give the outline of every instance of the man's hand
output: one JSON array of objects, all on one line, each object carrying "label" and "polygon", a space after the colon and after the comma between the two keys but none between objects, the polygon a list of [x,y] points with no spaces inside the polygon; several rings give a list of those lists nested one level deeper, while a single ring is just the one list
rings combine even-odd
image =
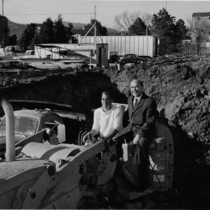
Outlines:
[{"label": "man's hand", "polygon": [[105,140],[105,138],[100,136],[96,139],[99,141]]},{"label": "man's hand", "polygon": [[91,131],[87,133],[86,133],[82,140],[84,144],[85,144],[87,140],[93,140],[92,132]]},{"label": "man's hand", "polygon": [[133,144],[137,144],[138,140],[140,139],[140,135],[138,133],[133,140]]}]

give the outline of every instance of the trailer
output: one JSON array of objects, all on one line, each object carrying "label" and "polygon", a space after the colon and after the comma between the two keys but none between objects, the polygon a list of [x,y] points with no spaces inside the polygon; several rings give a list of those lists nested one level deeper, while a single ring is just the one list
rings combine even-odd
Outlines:
[{"label": "trailer", "polygon": [[136,54],[142,56],[148,56],[152,57],[165,54],[164,40],[160,38],[157,38],[153,36],[95,36],[97,37],[91,36],[77,36],[78,42],[79,44],[83,44],[87,43],[92,44],[94,43],[99,44],[108,44],[108,59],[112,53],[112,52],[116,52],[118,56],[119,55],[132,54]]}]

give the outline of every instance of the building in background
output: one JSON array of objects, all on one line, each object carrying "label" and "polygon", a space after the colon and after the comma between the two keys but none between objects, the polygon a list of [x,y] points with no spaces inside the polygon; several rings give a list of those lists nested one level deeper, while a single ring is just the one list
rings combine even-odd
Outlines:
[{"label": "building in background", "polygon": [[193,13],[192,16],[192,23],[193,33],[191,33],[191,37],[193,42],[202,41],[206,42],[210,42],[210,12],[207,12],[203,13]]},{"label": "building in background", "polygon": [[0,43],[1,47],[4,47],[5,40],[7,40],[9,35],[8,19],[4,16],[1,16],[0,14]]}]

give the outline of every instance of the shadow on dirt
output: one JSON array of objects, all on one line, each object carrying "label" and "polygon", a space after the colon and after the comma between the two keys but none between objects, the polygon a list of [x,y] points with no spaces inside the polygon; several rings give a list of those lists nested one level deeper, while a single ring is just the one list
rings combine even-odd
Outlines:
[{"label": "shadow on dirt", "polygon": [[170,122],[168,125],[168,120],[165,118],[160,119],[166,124],[167,124],[172,133],[174,140],[174,177],[173,188],[171,192],[166,193],[167,200],[161,204],[156,208],[163,209],[209,209],[210,183],[209,176],[210,172],[210,167],[207,160],[205,155],[208,151],[209,147],[197,141],[197,137],[192,138],[188,136],[186,132],[175,122]]}]

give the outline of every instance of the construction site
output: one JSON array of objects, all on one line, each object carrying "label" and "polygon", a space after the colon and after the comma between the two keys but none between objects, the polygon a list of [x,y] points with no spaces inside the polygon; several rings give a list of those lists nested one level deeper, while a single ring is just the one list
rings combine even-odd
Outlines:
[{"label": "construction site", "polygon": [[[29,63],[25,62],[1,62],[1,78],[0,82],[1,94],[10,100],[20,100],[43,101],[69,105],[78,112],[84,113],[86,117],[86,126],[91,126],[93,121],[92,110],[101,106],[100,102],[101,92],[105,89],[113,93],[115,103],[127,103],[127,97],[129,94],[129,84],[132,79],[137,78],[141,79],[144,83],[146,93],[154,98],[158,105],[159,117],[158,121],[166,125],[172,134],[174,143],[174,167],[170,190],[166,191],[163,198],[159,199],[155,197],[144,208],[167,209],[207,209],[209,205],[208,201],[210,184],[209,179],[209,145],[210,137],[209,124],[210,100],[209,57],[189,56],[161,56],[152,59],[142,65],[128,64],[119,69],[117,66],[89,68],[88,66],[74,68],[66,66],[66,68],[40,68]],[[126,203],[126,208],[142,208],[142,203],[135,202]],[[91,208],[99,208],[99,204],[95,203]],[[111,204],[105,208],[114,208]]]},{"label": "construction site", "polygon": [[[5,46],[5,35],[9,34],[7,18],[4,17],[3,4],[2,0],[2,41],[2,48],[0,48],[0,119],[0,209],[205,209],[209,209],[210,183],[209,179],[210,169],[210,69],[209,42],[202,42],[196,37],[184,40],[182,36],[174,49],[166,37],[149,32],[146,24],[145,35],[137,35],[129,34],[97,36],[96,6],[94,6],[94,21],[83,37],[79,34],[71,34],[71,39],[61,42],[33,42],[33,48],[24,48],[24,54],[19,46]],[[122,119],[123,129],[129,124],[128,98],[131,94],[131,81],[135,79],[141,80],[146,94],[155,100],[158,112],[152,133],[151,144],[148,148],[148,156],[146,160],[146,183],[142,183],[140,167],[140,152],[138,148],[128,136],[116,136],[103,141],[100,137],[93,143],[84,142],[84,137],[92,128],[95,110],[101,106],[101,92],[106,91],[110,92],[113,98],[113,104],[121,110],[123,115]],[[200,18],[199,14],[192,16],[194,21]],[[209,21],[209,14],[205,13],[205,17]],[[92,29],[94,34],[87,36]],[[37,29],[37,35],[42,30]],[[78,41],[73,43],[73,38]]]}]

